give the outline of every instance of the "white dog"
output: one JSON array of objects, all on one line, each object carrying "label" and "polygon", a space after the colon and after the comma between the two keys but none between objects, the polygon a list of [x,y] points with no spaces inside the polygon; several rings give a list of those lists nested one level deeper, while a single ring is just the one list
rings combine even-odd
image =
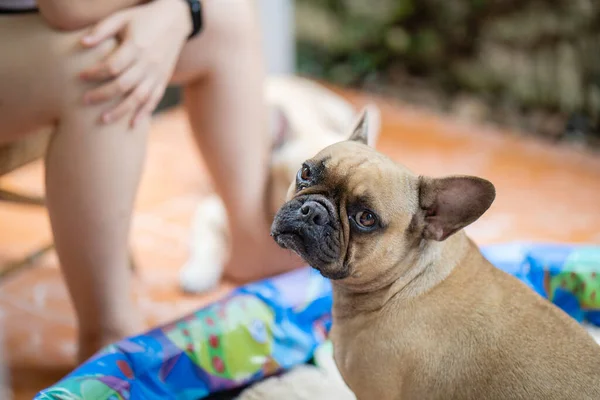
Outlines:
[{"label": "white dog", "polygon": [[[355,118],[355,110],[349,103],[336,94],[322,86],[309,80],[293,76],[275,76],[267,79],[265,93],[271,116],[270,127],[273,137],[273,146],[267,197],[270,214],[274,215],[284,202],[286,193],[302,162],[327,146],[346,139],[346,133]],[[229,257],[229,244],[227,215],[222,201],[217,194],[212,194],[201,200],[196,210],[192,228],[190,251],[190,256],[180,273],[180,285],[185,292],[198,293],[213,289],[218,283],[222,275],[223,268]],[[378,124],[373,129],[379,133],[379,114],[375,106],[370,106]]]}]

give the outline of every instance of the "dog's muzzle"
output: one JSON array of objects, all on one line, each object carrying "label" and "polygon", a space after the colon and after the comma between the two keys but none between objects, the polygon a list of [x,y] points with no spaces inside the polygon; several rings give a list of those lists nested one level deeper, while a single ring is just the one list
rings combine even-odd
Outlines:
[{"label": "dog's muzzle", "polygon": [[338,261],[340,257],[339,222],[335,208],[331,201],[320,195],[309,195],[298,197],[284,204],[275,217],[271,229],[271,234],[280,246],[298,253],[309,264],[323,273],[327,266]]}]

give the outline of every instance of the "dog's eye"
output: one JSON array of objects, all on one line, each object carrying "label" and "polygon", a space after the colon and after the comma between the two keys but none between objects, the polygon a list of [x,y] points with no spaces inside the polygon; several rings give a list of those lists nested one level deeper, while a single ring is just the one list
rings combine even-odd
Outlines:
[{"label": "dog's eye", "polygon": [[305,165],[303,165],[299,172],[299,176],[302,181],[307,181],[309,180],[311,176],[311,172],[309,167]]},{"label": "dog's eye", "polygon": [[358,212],[355,216],[355,220],[359,226],[363,227],[364,228],[371,228],[375,225],[376,221],[376,217],[375,216],[372,212],[366,210]]}]

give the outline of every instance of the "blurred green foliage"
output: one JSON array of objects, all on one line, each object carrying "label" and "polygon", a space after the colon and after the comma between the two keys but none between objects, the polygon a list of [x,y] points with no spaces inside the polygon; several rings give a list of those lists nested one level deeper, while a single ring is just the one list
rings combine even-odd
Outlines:
[{"label": "blurred green foliage", "polygon": [[445,93],[452,94],[465,92],[513,104],[523,109],[538,108],[567,115],[578,114],[600,127],[600,1],[596,0],[296,0],[296,25],[299,72],[338,84],[362,87],[370,83],[393,88],[398,76],[410,76],[425,80]]}]

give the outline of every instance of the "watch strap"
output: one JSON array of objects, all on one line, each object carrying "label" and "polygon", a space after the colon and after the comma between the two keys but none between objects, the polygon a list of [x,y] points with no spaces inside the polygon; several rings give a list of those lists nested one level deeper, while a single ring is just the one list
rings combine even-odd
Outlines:
[{"label": "watch strap", "polygon": [[198,35],[202,31],[203,25],[203,13],[202,4],[200,0],[186,0],[190,9],[190,14],[192,21],[192,31],[188,37],[190,39]]}]

